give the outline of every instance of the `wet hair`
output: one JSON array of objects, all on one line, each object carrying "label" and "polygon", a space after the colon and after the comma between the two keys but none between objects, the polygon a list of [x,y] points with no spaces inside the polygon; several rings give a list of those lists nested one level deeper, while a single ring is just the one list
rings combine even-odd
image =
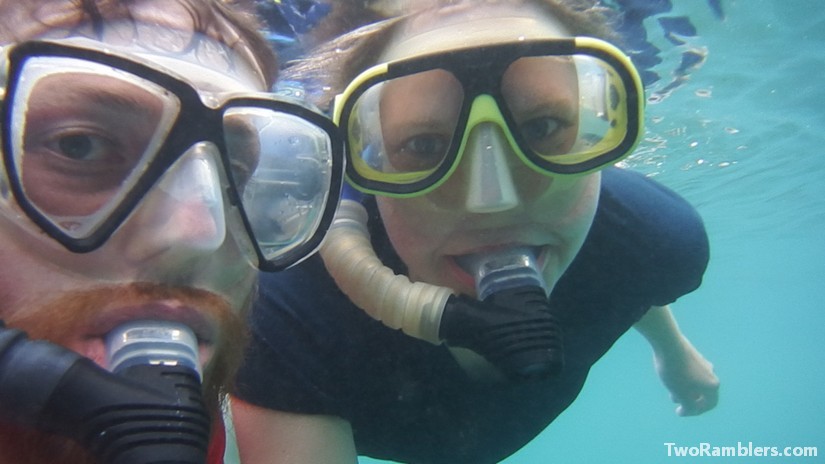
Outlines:
[{"label": "wet hair", "polygon": [[106,23],[116,20],[127,20],[139,22],[137,12],[140,7],[154,1],[163,2],[162,8],[171,5],[190,15],[192,32],[206,35],[220,42],[248,59],[255,61],[264,74],[267,85],[271,85],[277,75],[278,66],[276,56],[260,32],[261,27],[255,14],[254,2],[250,0],[24,0],[0,0],[0,44],[18,42],[34,39],[54,29],[78,30],[83,29],[101,35]]},{"label": "wet hair", "polygon": [[[599,6],[598,0],[430,0],[418,2],[414,1],[390,0],[340,0],[349,3],[352,9],[345,17],[349,22],[359,17],[367,24],[331,39],[314,49],[307,57],[292,64],[283,71],[284,79],[299,81],[305,84],[313,104],[327,111],[334,96],[341,92],[345,86],[361,72],[373,65],[394,36],[409,19],[434,13],[445,8],[471,8],[489,4],[536,5],[560,21],[572,35],[600,38],[621,45],[618,36],[611,26],[619,19],[614,10]],[[350,23],[326,27],[332,30],[349,28]],[[369,23],[376,16],[384,18]],[[329,20],[342,20],[334,16]],[[358,16],[361,11],[369,13]]]}]

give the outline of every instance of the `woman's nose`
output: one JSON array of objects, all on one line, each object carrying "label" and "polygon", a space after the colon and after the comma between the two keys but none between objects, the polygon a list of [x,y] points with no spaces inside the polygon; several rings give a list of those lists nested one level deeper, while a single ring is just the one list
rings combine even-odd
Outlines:
[{"label": "woman's nose", "polygon": [[515,187],[509,163],[516,156],[501,129],[495,123],[485,122],[474,127],[469,135],[466,148],[459,169],[465,169],[468,184],[465,202],[465,207],[467,211],[475,213],[491,213],[504,211],[517,207],[519,203],[519,196]]}]

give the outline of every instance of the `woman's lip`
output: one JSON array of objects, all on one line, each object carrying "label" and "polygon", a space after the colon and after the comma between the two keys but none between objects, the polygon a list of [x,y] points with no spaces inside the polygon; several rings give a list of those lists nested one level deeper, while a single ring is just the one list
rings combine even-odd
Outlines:
[{"label": "woman's lip", "polygon": [[[463,288],[454,288],[452,290],[475,295],[474,288],[475,290],[475,278],[458,263],[455,256],[448,256],[448,265],[450,272],[454,277],[454,278]],[[466,289],[473,289],[472,294]]]},{"label": "woman's lip", "polygon": [[475,277],[461,258],[474,255],[494,252],[510,248],[526,247],[532,249],[535,253],[536,264],[539,270],[543,268],[548,250],[550,245],[531,245],[510,243],[508,244],[490,245],[478,247],[470,249],[463,253],[449,255],[447,256],[451,273],[455,276],[456,280],[467,288],[475,289]]},{"label": "woman's lip", "polygon": [[516,248],[528,248],[532,250],[537,261],[543,259],[550,245],[545,244],[541,245],[533,245],[517,243],[507,243],[509,244],[489,245],[471,248],[457,253],[453,253],[448,256],[460,266],[464,258],[476,255],[498,252],[504,250]]},{"label": "woman's lip", "polygon": [[525,247],[538,250],[552,246],[548,243],[534,243],[518,241],[510,241],[508,242],[499,242],[483,244],[478,244],[462,248],[458,248],[453,252],[449,254],[452,256],[462,256],[476,254],[493,252],[506,249]]}]

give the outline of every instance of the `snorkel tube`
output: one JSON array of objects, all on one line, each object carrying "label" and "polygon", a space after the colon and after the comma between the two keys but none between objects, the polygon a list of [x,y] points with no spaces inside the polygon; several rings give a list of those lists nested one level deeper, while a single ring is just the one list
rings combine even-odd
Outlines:
[{"label": "snorkel tube", "polygon": [[559,323],[550,307],[545,284],[529,250],[522,249],[485,256],[473,256],[463,264],[474,272],[480,301],[465,295],[456,295],[448,288],[417,282],[413,283],[405,276],[396,274],[381,262],[372,247],[367,226],[367,211],[359,201],[343,199],[320,252],[327,268],[339,287],[353,303],[390,328],[399,329],[411,336],[436,344],[444,342],[449,346],[469,349],[481,355],[509,378],[518,380],[549,377],[559,373],[563,364],[562,336]]},{"label": "snorkel tube", "polygon": [[88,359],[57,345],[43,341],[31,340],[20,330],[5,328],[0,321],[0,421],[30,427],[71,438],[81,444],[102,463],[113,464],[182,463],[203,464],[206,460],[210,430],[210,418],[202,401],[196,338],[187,327],[169,322],[143,321],[118,327],[108,335],[106,344],[112,372],[107,371]]},{"label": "snorkel tube", "polygon": [[440,324],[445,307],[452,294],[451,289],[418,282],[413,283],[405,276],[396,274],[377,257],[372,247],[367,226],[367,212],[363,205],[354,200],[342,199],[336,212],[334,220],[320,249],[320,253],[328,270],[338,286],[354,304],[366,311],[370,316],[391,328],[401,330],[408,335],[436,344],[441,343]]}]

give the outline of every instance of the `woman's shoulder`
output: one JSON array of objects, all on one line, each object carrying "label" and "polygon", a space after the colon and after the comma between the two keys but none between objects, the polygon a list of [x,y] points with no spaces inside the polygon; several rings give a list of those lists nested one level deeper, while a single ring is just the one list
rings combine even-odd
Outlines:
[{"label": "woman's shoulder", "polygon": [[652,293],[658,294],[656,304],[666,304],[698,287],[709,259],[709,243],[704,224],[698,212],[686,199],[664,185],[637,172],[615,168],[603,171],[601,192],[597,213],[581,255],[583,259],[599,261],[600,266],[589,266],[590,270],[597,269],[611,274],[610,278],[625,284],[632,284],[633,288],[648,287]]},{"label": "woman's shoulder", "polygon": [[687,247],[707,248],[707,237],[703,221],[695,208],[684,198],[669,188],[637,172],[615,168],[604,170],[599,203],[593,226],[597,232],[601,231],[614,235],[625,232],[633,242],[644,242],[637,248],[646,249],[652,247],[671,248],[675,253]]}]

